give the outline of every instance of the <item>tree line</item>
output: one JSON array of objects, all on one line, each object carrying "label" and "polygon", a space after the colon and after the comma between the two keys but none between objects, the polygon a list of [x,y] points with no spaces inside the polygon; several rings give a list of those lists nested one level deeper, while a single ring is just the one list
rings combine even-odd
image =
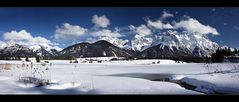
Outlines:
[{"label": "tree line", "polygon": [[216,52],[211,55],[211,62],[215,62],[214,63],[216,62],[221,63],[219,62],[224,62],[225,55],[226,56],[235,56],[239,54],[239,50],[235,49],[232,51],[230,47],[225,47],[224,49],[220,48],[222,49],[218,48],[216,51]]}]

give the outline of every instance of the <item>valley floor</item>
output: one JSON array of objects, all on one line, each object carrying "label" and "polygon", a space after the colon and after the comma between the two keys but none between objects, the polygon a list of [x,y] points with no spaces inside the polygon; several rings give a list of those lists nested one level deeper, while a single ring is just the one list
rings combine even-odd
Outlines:
[{"label": "valley floor", "polygon": [[[104,61],[101,63],[94,62],[94,63],[77,63],[70,63],[66,60],[49,60],[49,63],[35,63],[19,61],[2,61],[0,63],[0,94],[239,94],[239,64],[225,63],[221,64],[217,63],[213,64],[195,63],[175,63],[175,61],[169,60],[160,60],[159,64],[157,63],[159,60],[144,60],[122,61]],[[38,87],[36,87],[36,83],[42,79],[49,80],[49,84]],[[33,82],[29,82],[23,78],[34,78],[37,80]],[[155,65],[151,63],[155,61]]]}]

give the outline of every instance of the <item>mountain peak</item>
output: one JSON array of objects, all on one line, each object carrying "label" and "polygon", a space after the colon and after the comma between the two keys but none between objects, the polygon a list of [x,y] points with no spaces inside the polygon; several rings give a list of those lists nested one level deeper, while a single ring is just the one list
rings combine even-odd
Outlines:
[{"label": "mountain peak", "polygon": [[105,40],[98,40],[100,41],[96,41],[96,42],[92,44],[101,45],[103,44],[104,45],[113,45],[111,43]]},{"label": "mountain peak", "polygon": [[124,57],[122,56],[127,57],[133,56],[134,52],[133,52],[129,50],[123,49],[116,46],[115,46],[109,42],[104,40],[100,40],[94,43],[86,44],[81,43],[70,46],[66,48],[61,51],[59,56],[74,55],[72,56],[79,57]]}]

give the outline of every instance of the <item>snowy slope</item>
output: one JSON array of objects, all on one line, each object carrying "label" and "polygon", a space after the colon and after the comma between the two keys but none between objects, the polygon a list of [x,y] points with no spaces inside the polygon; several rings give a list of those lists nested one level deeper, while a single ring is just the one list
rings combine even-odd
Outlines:
[{"label": "snowy slope", "polygon": [[21,56],[21,57],[30,56],[40,55],[41,56],[51,56],[61,49],[58,49],[58,47],[54,47],[46,46],[47,47],[40,45],[31,45],[25,46],[27,45],[21,45],[14,42],[0,42],[0,48],[1,52],[0,55],[5,56],[10,56],[14,57]]},{"label": "snowy slope", "polygon": [[16,43],[14,42],[4,42],[0,41],[0,49],[5,49],[3,48],[8,47],[16,45]]},{"label": "snowy slope", "polygon": [[120,48],[124,48],[128,46],[125,45],[128,43],[128,40],[124,40],[116,38],[108,37],[103,37],[98,40],[103,40],[107,41],[116,46]]},{"label": "snowy slope", "polygon": [[1,54],[0,52],[1,56],[5,56],[18,57],[33,56],[35,56],[35,53],[26,46],[21,45],[14,43],[6,43],[7,45],[3,50],[2,48]]},{"label": "snowy slope", "polygon": [[217,43],[213,42],[207,38],[208,37],[202,34],[194,33],[194,34],[186,32],[179,32],[171,30],[168,30],[152,37],[138,37],[140,38],[135,37],[133,40],[132,47],[135,51],[136,50],[142,51],[150,47],[160,45],[160,48],[163,49],[166,47],[170,49],[173,53],[175,47],[178,50],[182,50],[182,52],[190,51],[190,54],[197,56],[204,56],[209,55],[215,52],[215,51],[219,46]]},{"label": "snowy slope", "polygon": [[148,37],[144,37],[136,35],[135,36],[131,41],[131,48],[136,51],[142,51],[150,47],[153,42],[154,42],[153,39],[153,38]]},{"label": "snowy slope", "polygon": [[0,41],[0,49],[4,49],[7,45],[5,42]]},{"label": "snowy slope", "polygon": [[28,47],[35,53],[40,56],[52,56],[53,55],[51,49],[50,48],[46,48],[43,46],[37,45],[33,45]]},{"label": "snowy slope", "polygon": [[186,32],[180,33],[176,31],[172,31],[170,30],[161,34],[163,35],[161,36],[159,36],[157,40],[153,45],[152,43],[153,47],[155,45],[161,44],[166,45],[171,47],[172,46],[180,47],[190,49],[188,50],[192,51],[196,48],[194,47],[198,47],[203,50],[208,52],[209,53],[214,52],[214,51],[218,46],[218,44],[209,40],[205,35],[201,34],[194,33],[194,34]]}]

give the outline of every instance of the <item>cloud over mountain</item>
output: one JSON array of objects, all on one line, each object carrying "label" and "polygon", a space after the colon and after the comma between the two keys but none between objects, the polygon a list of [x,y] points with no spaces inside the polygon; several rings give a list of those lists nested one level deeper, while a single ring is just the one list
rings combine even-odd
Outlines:
[{"label": "cloud over mountain", "polygon": [[136,27],[132,25],[129,26],[131,30],[133,30],[138,36],[142,36],[142,37],[152,34],[151,30],[145,25],[141,24],[143,25],[141,25],[137,27]]},{"label": "cloud over mountain", "polygon": [[3,35],[3,39],[6,40],[20,41],[23,40],[31,40],[33,38],[32,35],[25,30],[24,29],[18,32],[14,30],[13,30],[9,32],[4,33]]},{"label": "cloud over mountain", "polygon": [[164,29],[171,29],[174,27],[172,25],[168,23],[166,24],[162,23],[162,21],[160,20],[154,21],[148,20],[147,23],[148,26],[151,27],[155,28],[156,29],[161,29],[159,30]]},{"label": "cloud over mountain", "polygon": [[112,32],[111,30],[107,29],[104,29],[100,30],[92,32],[91,33],[93,37],[120,37],[123,36],[119,33],[115,31]]},{"label": "cloud over mountain", "polygon": [[[147,19],[145,23],[143,23],[136,25],[126,25],[122,27],[110,27],[109,26],[111,23],[110,19],[105,15],[93,15],[91,21],[94,25],[90,27],[83,27],[77,24],[64,23],[60,26],[56,26],[56,29],[53,29],[54,33],[53,36],[53,40],[49,39],[39,36],[32,36],[31,33],[24,30],[17,31],[13,30],[9,32],[5,32],[2,37],[6,41],[12,41],[20,44],[27,45],[40,45],[52,48],[54,47],[56,48],[58,47],[57,43],[52,42],[55,40],[61,44],[65,41],[69,41],[70,43],[75,42],[84,42],[82,41],[94,42],[100,40],[104,40],[108,41],[116,46],[123,48],[131,48],[137,50],[142,50],[148,47],[152,46],[155,41],[162,41],[168,38],[167,36],[172,35],[175,37],[181,37],[185,32],[188,33],[184,36],[188,37],[188,35],[196,35],[192,37],[201,37],[209,35],[207,34],[220,35],[216,28],[214,28],[208,25],[203,24],[196,19],[197,18],[192,18],[188,16],[185,16],[184,19],[174,19],[172,22],[172,19],[165,19],[168,18],[172,18],[176,15],[166,11],[163,11],[161,15],[157,20]],[[166,33],[170,31],[177,33]],[[122,32],[121,28],[125,30]],[[171,45],[176,45],[175,43]]]},{"label": "cloud over mountain", "polygon": [[56,45],[58,45],[57,43],[53,43],[53,42],[43,37],[39,36],[33,37],[31,33],[30,33],[25,30],[20,30],[19,32],[14,30],[9,32],[4,33],[2,37],[3,37],[3,39],[7,42],[11,42],[19,44],[28,46],[32,46],[39,45],[45,47],[47,49],[54,49],[52,48],[59,50],[61,50],[61,48]]},{"label": "cloud over mountain", "polygon": [[174,17],[174,15],[166,11],[163,11],[163,13],[161,17],[161,19],[169,18],[170,17]]},{"label": "cloud over mountain", "polygon": [[77,37],[79,37],[85,34],[85,33],[89,30],[78,25],[72,25],[68,23],[64,23],[63,25],[59,27],[58,25],[56,28],[54,38],[57,39],[71,39]]},{"label": "cloud over mountain", "polygon": [[95,25],[95,26],[105,28],[110,25],[110,20],[104,15],[100,16],[96,15],[94,15],[92,19],[92,23],[96,24]]},{"label": "cloud over mountain", "polygon": [[208,34],[219,35],[219,34],[216,29],[208,25],[204,25],[202,24],[197,20],[193,18],[190,18],[186,20],[183,20],[175,24],[174,27],[175,29],[182,28],[185,30],[186,30],[192,33]]}]

